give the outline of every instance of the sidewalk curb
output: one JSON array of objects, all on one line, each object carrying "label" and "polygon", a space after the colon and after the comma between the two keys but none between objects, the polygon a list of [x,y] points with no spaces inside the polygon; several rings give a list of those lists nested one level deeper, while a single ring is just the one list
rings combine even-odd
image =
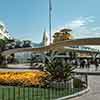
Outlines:
[{"label": "sidewalk curb", "polygon": [[54,100],[59,100],[70,99],[75,97],[80,96],[86,93],[91,89],[89,87],[84,90],[77,93],[71,94],[73,95],[65,96]]}]

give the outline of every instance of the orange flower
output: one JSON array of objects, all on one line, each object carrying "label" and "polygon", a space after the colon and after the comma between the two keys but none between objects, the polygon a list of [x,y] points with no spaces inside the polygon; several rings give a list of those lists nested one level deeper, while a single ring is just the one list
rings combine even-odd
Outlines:
[{"label": "orange flower", "polygon": [[36,71],[32,72],[33,71],[29,71],[25,72],[0,72],[0,84],[4,84],[17,85],[23,85],[27,86],[34,85],[41,85],[42,83],[42,79],[48,76],[49,75],[45,72],[40,71]]}]

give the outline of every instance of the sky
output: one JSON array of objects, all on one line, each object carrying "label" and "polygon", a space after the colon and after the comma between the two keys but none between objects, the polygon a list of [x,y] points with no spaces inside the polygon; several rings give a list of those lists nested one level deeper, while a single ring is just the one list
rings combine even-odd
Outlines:
[{"label": "sky", "polygon": [[[0,21],[4,23],[12,36],[18,39],[29,39],[33,41],[34,42],[38,42],[36,43],[41,42],[43,34],[45,28],[48,34],[48,30],[49,32],[48,25],[49,21],[48,20],[48,0],[0,0]],[[51,0],[52,2],[52,36],[54,32],[58,31],[62,28],[70,28],[74,31],[72,31],[72,35],[76,38],[95,37],[99,37],[100,35],[100,15],[99,11],[100,7],[100,0]]]}]

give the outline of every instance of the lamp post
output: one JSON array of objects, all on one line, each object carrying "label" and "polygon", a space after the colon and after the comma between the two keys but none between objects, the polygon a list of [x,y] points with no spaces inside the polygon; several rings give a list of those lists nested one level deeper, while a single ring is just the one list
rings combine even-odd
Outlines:
[{"label": "lamp post", "polygon": [[51,45],[51,10],[52,12],[51,0],[49,0],[49,31],[50,43]]}]

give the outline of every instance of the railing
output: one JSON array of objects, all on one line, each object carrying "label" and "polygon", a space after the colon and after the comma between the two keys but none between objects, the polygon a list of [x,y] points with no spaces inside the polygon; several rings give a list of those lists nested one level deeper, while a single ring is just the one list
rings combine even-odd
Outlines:
[{"label": "railing", "polygon": [[7,87],[9,86],[5,87],[4,86],[0,87],[0,100],[51,100],[61,97],[68,95],[70,95],[74,93],[80,91],[77,89],[73,89],[69,88],[65,89],[67,88],[63,89],[59,89],[51,88],[37,88],[23,87]]}]

